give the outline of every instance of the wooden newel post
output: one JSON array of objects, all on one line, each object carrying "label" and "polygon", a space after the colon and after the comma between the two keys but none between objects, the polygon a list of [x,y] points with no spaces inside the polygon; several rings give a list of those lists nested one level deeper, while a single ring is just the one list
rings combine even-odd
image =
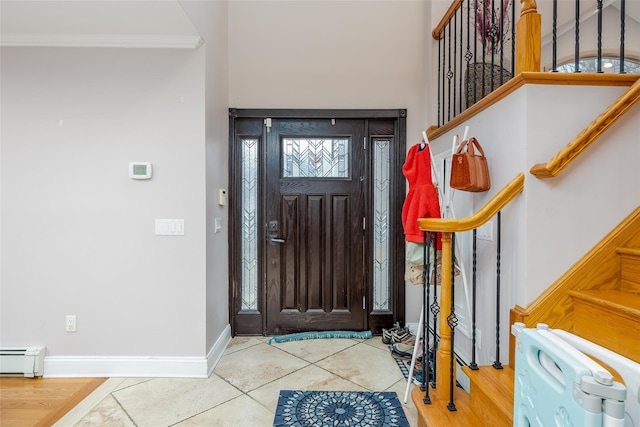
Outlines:
[{"label": "wooden newel post", "polygon": [[516,28],[516,67],[515,69],[516,75],[522,72],[540,72],[541,44],[541,16],[537,11],[537,5],[535,0],[521,0],[521,11]]},{"label": "wooden newel post", "polygon": [[[436,381],[438,397],[444,401],[448,400],[451,392],[450,372],[450,358],[452,353],[451,342],[451,331],[447,320],[451,312],[451,285],[452,279],[451,274],[452,236],[452,232],[442,232],[441,237],[442,242],[441,271],[439,332],[440,338],[438,349],[436,356]],[[454,388],[456,383],[456,374],[454,368],[453,377]]]}]

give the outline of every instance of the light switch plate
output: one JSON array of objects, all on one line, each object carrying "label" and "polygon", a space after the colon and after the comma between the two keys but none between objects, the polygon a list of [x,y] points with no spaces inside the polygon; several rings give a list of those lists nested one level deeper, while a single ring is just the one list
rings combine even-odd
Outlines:
[{"label": "light switch plate", "polygon": [[155,219],[155,235],[164,235],[169,236],[174,235],[184,235],[184,219]]},{"label": "light switch plate", "polygon": [[484,224],[476,230],[476,235],[477,239],[485,240],[489,241],[493,241],[493,223],[492,221],[488,221],[488,222]]}]

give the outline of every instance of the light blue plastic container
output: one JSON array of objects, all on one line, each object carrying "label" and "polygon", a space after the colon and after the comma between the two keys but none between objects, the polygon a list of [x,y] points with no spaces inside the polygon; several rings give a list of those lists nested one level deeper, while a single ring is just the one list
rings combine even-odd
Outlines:
[{"label": "light blue plastic container", "polygon": [[602,398],[585,392],[580,388],[584,377],[593,378],[589,365],[581,358],[560,348],[551,340],[541,334],[535,329],[525,329],[522,324],[518,331],[515,324],[513,332],[516,337],[516,360],[514,410],[514,426],[519,427],[537,426],[542,427],[570,427],[601,427],[603,422],[602,407]]},{"label": "light blue plastic container", "polygon": [[[640,364],[594,343],[566,331],[558,329],[549,329],[549,331],[580,351],[595,358],[608,366],[620,375],[625,385],[627,394],[624,404],[624,427],[640,427]],[[608,414],[605,408],[603,417],[616,417],[616,414]],[[604,418],[603,425],[611,424]]]}]

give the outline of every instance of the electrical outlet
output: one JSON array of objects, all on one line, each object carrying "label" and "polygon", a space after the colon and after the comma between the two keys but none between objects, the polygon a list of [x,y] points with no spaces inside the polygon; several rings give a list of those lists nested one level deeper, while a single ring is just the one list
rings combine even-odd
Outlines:
[{"label": "electrical outlet", "polygon": [[77,331],[76,320],[76,315],[67,315],[66,318],[66,332],[75,332]]}]

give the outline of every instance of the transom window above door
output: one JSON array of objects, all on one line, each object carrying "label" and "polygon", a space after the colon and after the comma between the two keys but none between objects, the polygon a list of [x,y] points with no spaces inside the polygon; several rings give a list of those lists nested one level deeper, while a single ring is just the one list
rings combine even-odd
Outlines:
[{"label": "transom window above door", "polygon": [[282,151],[283,165],[282,172],[284,178],[349,178],[349,138],[282,138]]}]

